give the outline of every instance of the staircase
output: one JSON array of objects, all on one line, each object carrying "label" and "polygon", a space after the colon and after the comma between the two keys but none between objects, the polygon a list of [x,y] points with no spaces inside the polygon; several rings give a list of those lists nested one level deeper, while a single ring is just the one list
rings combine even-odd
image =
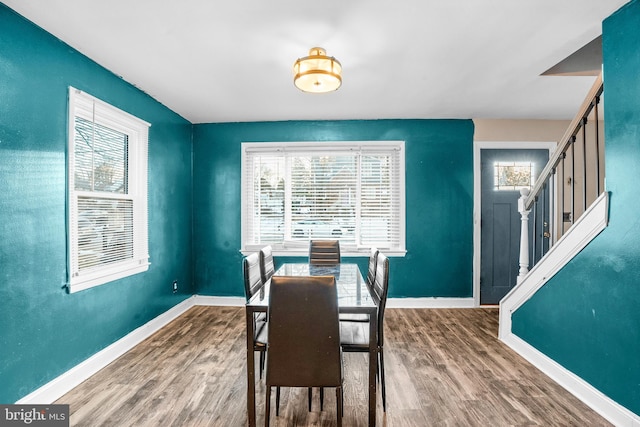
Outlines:
[{"label": "staircase", "polygon": [[[609,193],[604,190],[603,127],[599,103],[603,93],[602,76],[599,76],[576,117],[571,124],[532,190],[521,192],[519,208],[523,223],[521,236],[520,271],[517,284],[500,302],[499,338],[504,343],[586,404],[615,425],[634,427],[640,427],[640,418],[543,353],[512,333],[512,314],[527,301],[608,225]],[[529,228],[529,218],[533,224]]]},{"label": "staircase", "polygon": [[608,218],[608,193],[604,191],[604,129],[602,117],[601,99],[603,95],[603,82],[601,74],[597,78],[575,117],[531,190],[522,189],[518,207],[522,220],[518,284],[500,301],[500,338],[503,339],[511,333],[511,315],[606,227]]}]

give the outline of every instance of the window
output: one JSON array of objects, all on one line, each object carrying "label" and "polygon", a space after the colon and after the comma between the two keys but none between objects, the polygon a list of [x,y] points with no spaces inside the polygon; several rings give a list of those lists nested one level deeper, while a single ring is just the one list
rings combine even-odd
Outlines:
[{"label": "window", "polygon": [[69,207],[68,223],[69,253],[69,291],[74,292],[148,270],[147,216],[147,176],[148,124],[89,95],[71,87],[69,93],[68,187]]},{"label": "window", "polygon": [[510,191],[519,190],[522,188],[531,188],[534,184],[534,170],[533,163],[529,162],[496,162],[494,165],[494,188],[499,191]]},{"label": "window", "polygon": [[262,143],[242,143],[242,250],[249,252],[268,244],[281,252],[302,254],[307,252],[309,239],[340,239],[342,253],[363,253],[374,245],[388,253],[405,254],[404,141],[385,141],[381,142]]}]

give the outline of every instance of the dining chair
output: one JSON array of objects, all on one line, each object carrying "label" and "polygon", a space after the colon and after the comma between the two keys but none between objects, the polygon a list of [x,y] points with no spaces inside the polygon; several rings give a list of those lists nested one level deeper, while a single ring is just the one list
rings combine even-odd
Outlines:
[{"label": "dining chair", "polygon": [[272,246],[268,245],[261,249],[259,253],[260,259],[260,265],[262,282],[265,283],[272,277],[275,272],[275,267],[273,255]]},{"label": "dining chair", "polygon": [[309,246],[309,263],[315,265],[330,265],[339,264],[341,261],[339,240],[311,240]]},{"label": "dining chair", "polygon": [[[377,319],[371,319],[377,322],[377,327],[378,335],[376,340],[378,356],[378,372],[381,384],[383,409],[386,413],[386,394],[384,364],[384,330],[383,326],[384,314],[388,290],[389,270],[389,260],[384,254],[378,253],[376,260],[376,271],[371,293],[378,307],[377,312]],[[344,352],[369,352],[369,328],[368,323],[349,321],[340,321],[341,347]]]},{"label": "dining chair", "polygon": [[336,387],[337,422],[340,427],[343,412],[342,393],[343,376],[342,371],[342,354],[340,344],[337,291],[334,276],[273,276],[271,280],[268,314],[268,354],[266,372],[265,426],[269,426],[271,391],[272,387]]},{"label": "dining chair", "polygon": [[368,269],[366,281],[369,286],[372,286],[374,282],[376,273],[377,259],[379,251],[376,247],[371,247],[370,252],[368,263]]},{"label": "dining chair", "polygon": [[[368,286],[371,287],[375,279],[377,260],[377,258],[379,251],[376,247],[371,247],[368,262],[368,269],[366,281]],[[340,321],[367,322],[369,321],[369,316],[365,314],[340,313]]]},{"label": "dining chair", "polygon": [[[263,287],[264,283],[261,276],[260,258],[258,253],[253,253],[243,258],[243,269],[245,293],[246,300],[249,301],[256,293],[260,292]],[[254,313],[254,332],[253,343],[254,351],[260,351],[260,367],[259,376],[261,380],[264,368],[267,345],[267,324],[266,313]]]}]

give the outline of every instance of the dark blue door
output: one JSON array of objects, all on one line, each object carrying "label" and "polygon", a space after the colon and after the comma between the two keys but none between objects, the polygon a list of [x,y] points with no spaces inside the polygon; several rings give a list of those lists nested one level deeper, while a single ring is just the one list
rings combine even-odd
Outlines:
[{"label": "dark blue door", "polygon": [[[481,149],[481,251],[480,304],[496,304],[515,286],[519,270],[519,254],[521,221],[516,202],[520,196],[519,185],[527,181],[527,165],[530,165],[534,181],[547,163],[549,152],[545,149]],[[530,216],[530,227],[532,227],[532,221]]]}]

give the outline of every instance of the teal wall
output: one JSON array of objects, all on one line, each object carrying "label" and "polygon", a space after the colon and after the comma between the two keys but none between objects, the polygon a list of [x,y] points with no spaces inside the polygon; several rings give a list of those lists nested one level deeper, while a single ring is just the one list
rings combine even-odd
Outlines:
[{"label": "teal wall", "polygon": [[[473,123],[469,120],[376,120],[372,121],[305,121],[209,124],[195,125],[193,134],[194,166],[194,237],[194,282],[198,293],[203,295],[244,296],[240,254],[241,216],[241,142],[307,141],[405,140],[406,172],[406,238],[407,257],[393,257],[390,261],[391,274],[389,292],[390,297],[472,297],[473,209]],[[366,260],[358,259],[360,264],[366,272]],[[288,259],[277,259],[278,264]]]},{"label": "teal wall", "polygon": [[603,25],[603,51],[605,87],[604,108],[605,115],[606,185],[611,196],[609,226],[586,248],[534,296],[512,315],[514,333],[595,387],[609,397],[636,414],[640,414],[640,223],[637,216],[640,211],[640,111],[640,30],[640,1],[634,0],[606,20]]},{"label": "teal wall", "polygon": [[[0,4],[0,403],[13,403],[191,295],[191,124],[151,98]],[[63,288],[67,280],[65,172],[67,133],[67,91],[69,85],[85,91],[152,124],[149,137],[149,240],[151,265],[148,272],[69,295]],[[176,278],[183,286],[180,293],[172,294],[170,284]]]}]

